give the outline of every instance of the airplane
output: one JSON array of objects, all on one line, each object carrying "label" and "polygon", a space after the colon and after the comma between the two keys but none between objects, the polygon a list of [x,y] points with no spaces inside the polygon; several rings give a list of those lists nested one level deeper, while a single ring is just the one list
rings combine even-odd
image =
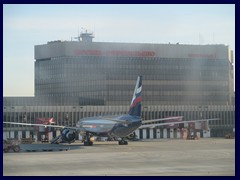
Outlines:
[{"label": "airplane", "polygon": [[[33,126],[39,126],[60,128],[62,129],[60,135],[54,139],[53,139],[51,143],[56,143],[60,138],[63,142],[72,143],[76,140],[76,138],[79,133],[84,137],[83,140],[84,146],[92,146],[93,144],[92,137],[94,136],[103,137],[118,138],[118,145],[127,145],[128,143],[127,139],[132,136],[136,129],[141,128],[152,128],[157,126],[170,125],[178,124],[188,122],[206,121],[213,120],[219,120],[217,119],[206,119],[187,121],[182,121],[182,116],[164,118],[160,119],[148,120],[142,121],[141,116],[141,107],[142,95],[141,97],[142,89],[142,76],[138,76],[132,99],[129,110],[128,114],[119,115],[113,116],[91,117],[81,119],[76,123],[76,127],[70,127],[48,124],[35,124],[25,123],[5,122],[2,123],[9,124],[15,124]],[[168,122],[162,123],[162,121],[166,121],[171,120],[171,122]],[[174,123],[173,120],[177,120]]]}]

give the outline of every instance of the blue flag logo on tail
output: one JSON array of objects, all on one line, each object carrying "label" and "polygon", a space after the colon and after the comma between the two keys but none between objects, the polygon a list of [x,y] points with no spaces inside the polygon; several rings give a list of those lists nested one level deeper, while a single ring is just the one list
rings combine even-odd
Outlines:
[{"label": "blue flag logo on tail", "polygon": [[134,92],[130,107],[129,114],[129,115],[136,116],[140,116],[141,114],[141,102],[142,98],[141,94],[142,90],[142,76],[138,76]]}]

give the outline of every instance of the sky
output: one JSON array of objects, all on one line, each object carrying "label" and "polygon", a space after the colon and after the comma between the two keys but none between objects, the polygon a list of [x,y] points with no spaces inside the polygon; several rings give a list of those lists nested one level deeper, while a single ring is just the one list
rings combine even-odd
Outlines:
[{"label": "sky", "polygon": [[48,41],[61,40],[66,40],[70,41],[72,37],[77,37],[78,33],[87,30],[94,33],[95,38],[92,41],[99,42],[119,42],[142,43],[153,43],[166,44],[170,43],[191,44],[221,44],[228,45],[231,50],[235,51],[235,4],[205,4],[197,5],[177,4],[179,5],[166,4],[136,5],[138,4],[118,5],[110,5],[66,4],[62,5],[50,4],[43,5],[31,4],[3,4],[3,96],[34,96],[34,45],[46,44]]}]

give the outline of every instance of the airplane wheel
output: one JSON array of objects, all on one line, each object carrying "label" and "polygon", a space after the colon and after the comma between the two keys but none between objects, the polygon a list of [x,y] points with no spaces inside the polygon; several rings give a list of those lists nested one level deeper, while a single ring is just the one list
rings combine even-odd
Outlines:
[{"label": "airplane wheel", "polygon": [[122,141],[118,141],[119,146],[120,145],[123,145],[123,142]]},{"label": "airplane wheel", "polygon": [[117,143],[120,145],[128,145],[128,143],[129,142],[125,141],[122,140]]},{"label": "airplane wheel", "polygon": [[20,146],[14,146],[13,150],[15,151],[13,152],[19,152],[20,150]]}]

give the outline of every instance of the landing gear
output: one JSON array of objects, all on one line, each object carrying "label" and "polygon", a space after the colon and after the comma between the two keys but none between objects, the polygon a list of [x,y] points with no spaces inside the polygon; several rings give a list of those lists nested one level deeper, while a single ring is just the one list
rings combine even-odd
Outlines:
[{"label": "landing gear", "polygon": [[84,146],[92,146],[93,144],[93,142],[89,141],[84,141]]},{"label": "landing gear", "polygon": [[122,139],[119,141],[118,140],[118,144],[121,145],[128,145],[128,142],[126,140]]},{"label": "landing gear", "polygon": [[90,137],[89,132],[86,132],[86,137],[84,141],[84,146],[92,146],[93,144],[93,143],[90,139]]}]

